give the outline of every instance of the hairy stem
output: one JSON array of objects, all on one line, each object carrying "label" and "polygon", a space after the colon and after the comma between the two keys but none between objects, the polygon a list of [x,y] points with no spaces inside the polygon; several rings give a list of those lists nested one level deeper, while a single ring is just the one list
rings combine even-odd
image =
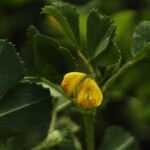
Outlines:
[{"label": "hairy stem", "polygon": [[55,129],[55,125],[56,121],[57,113],[56,109],[54,108],[52,115],[51,122],[49,130],[49,133],[53,131]]},{"label": "hairy stem", "polygon": [[93,113],[87,114],[89,113],[85,114],[87,113],[83,114],[83,120],[85,132],[85,138],[86,150],[94,150],[95,149],[94,138],[94,121],[95,115]]}]

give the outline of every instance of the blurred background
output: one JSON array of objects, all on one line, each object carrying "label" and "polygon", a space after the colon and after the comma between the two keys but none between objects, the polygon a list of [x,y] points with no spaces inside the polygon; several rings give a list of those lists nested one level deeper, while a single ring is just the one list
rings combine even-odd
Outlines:
[{"label": "blurred background", "polygon": [[[118,79],[116,81],[108,93],[106,93],[108,98],[106,101],[107,107],[104,106],[98,113],[97,132],[99,139],[97,139],[97,145],[104,134],[105,131],[108,126],[115,125],[121,126],[132,133],[136,137],[139,142],[141,149],[146,150],[150,149],[150,82],[150,58],[142,60],[131,68]],[[36,26],[41,32],[51,36],[55,36],[57,37],[60,35],[57,33],[60,29],[53,27],[57,24],[53,24],[52,20],[44,15],[40,14],[41,8],[45,5],[50,3],[50,0],[0,0],[0,38],[7,39],[16,45],[16,47],[21,54],[25,62],[25,64],[29,69],[31,73],[33,69],[32,69],[31,65],[33,62],[29,53],[31,53],[30,49],[27,43],[27,36],[26,32],[29,26],[32,25]],[[150,0],[64,0],[65,2],[69,2],[77,6],[79,11],[81,14],[80,20],[84,22],[88,11],[92,8],[97,8],[103,14],[112,16],[117,26],[116,36],[115,39],[118,45],[121,50],[124,57],[128,57],[130,52],[130,48],[132,41],[132,37],[134,30],[135,26],[140,22],[144,20],[150,20]]]}]

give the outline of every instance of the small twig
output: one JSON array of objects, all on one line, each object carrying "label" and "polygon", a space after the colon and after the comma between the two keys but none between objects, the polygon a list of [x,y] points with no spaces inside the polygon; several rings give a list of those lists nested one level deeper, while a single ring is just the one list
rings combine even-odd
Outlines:
[{"label": "small twig", "polygon": [[118,70],[118,72],[108,79],[103,86],[102,89],[103,93],[109,86],[110,88],[110,86],[112,83],[113,82],[117,79],[119,75],[120,75],[127,69],[133,65],[135,63],[133,61],[129,61],[128,63],[123,66],[123,67]]}]

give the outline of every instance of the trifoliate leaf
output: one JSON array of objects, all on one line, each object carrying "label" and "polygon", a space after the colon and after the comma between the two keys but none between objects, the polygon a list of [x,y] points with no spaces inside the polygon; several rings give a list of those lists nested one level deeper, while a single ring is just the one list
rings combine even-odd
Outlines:
[{"label": "trifoliate leaf", "polygon": [[38,70],[42,76],[47,77],[54,77],[65,74],[67,72],[69,72],[75,70],[76,66],[74,58],[70,52],[69,50],[58,45],[58,44],[54,39],[50,38],[47,36],[37,33],[34,37],[33,43],[35,52],[35,63]]}]

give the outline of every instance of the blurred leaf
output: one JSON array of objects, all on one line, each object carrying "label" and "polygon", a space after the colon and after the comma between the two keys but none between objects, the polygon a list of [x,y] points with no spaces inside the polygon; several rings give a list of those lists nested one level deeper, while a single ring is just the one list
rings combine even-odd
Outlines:
[{"label": "blurred leaf", "polygon": [[43,76],[48,77],[62,75],[68,72],[73,71],[74,71],[76,67],[74,58],[73,57],[69,50],[66,49],[60,46],[59,46],[55,40],[48,37],[44,35],[37,33],[34,37],[33,46],[34,44],[35,54],[35,63],[39,71]]},{"label": "blurred leaf", "polygon": [[27,36],[30,42],[33,42],[33,38],[36,33],[40,33],[39,32],[35,26],[32,25],[28,27],[30,28],[27,29]]},{"label": "blurred leaf", "polygon": [[45,140],[43,140],[40,144],[33,148],[31,149],[34,150],[53,150],[52,146],[53,148],[54,146],[59,144],[63,141],[64,135],[63,133],[56,129],[48,133],[47,138],[46,136]]},{"label": "blurred leaf", "polygon": [[[150,76],[149,66],[150,62],[149,58],[142,60],[132,66],[122,73],[119,77],[114,83],[112,87],[114,89],[117,91],[121,91],[124,96],[124,93],[128,93],[130,91],[134,91],[134,97],[136,94],[136,98],[138,98],[142,100],[143,101],[144,96],[148,101],[148,98],[150,94],[150,80],[149,76]],[[142,99],[141,97],[142,95]]]},{"label": "blurred leaf", "polygon": [[113,20],[114,18],[116,25],[117,23],[116,36],[117,39],[122,38],[121,36],[124,36],[121,34],[123,34],[128,30],[130,29],[128,28],[132,26],[130,25],[134,18],[136,14],[135,11],[131,10],[123,10],[125,11],[118,12],[113,15]]},{"label": "blurred leaf", "polygon": [[32,150],[43,149],[56,149],[55,146],[60,148],[62,150],[69,150],[69,149],[73,150],[77,150],[78,147],[78,150],[81,149],[81,145],[79,144],[81,144],[76,137],[71,133],[76,132],[79,130],[79,126],[69,118],[67,117],[61,117],[63,118],[59,118],[56,126],[57,130],[55,130],[49,133],[46,139],[38,146],[36,146],[38,147]]},{"label": "blurred leaf", "polygon": [[68,36],[76,46],[77,45],[79,44],[79,16],[77,12],[76,7],[75,7],[68,3],[63,3],[65,2],[57,1],[59,2],[54,2],[49,6],[45,6],[42,10],[42,12],[52,16],[58,21]]},{"label": "blurred leaf", "polygon": [[135,57],[138,55],[138,58],[141,53],[143,56],[143,49],[145,52],[145,46],[150,43],[150,33],[149,35],[150,31],[150,21],[145,21],[141,22],[136,28],[133,36],[133,43],[131,48],[131,52],[134,58]]},{"label": "blurred leaf", "polygon": [[24,75],[24,71],[22,63],[20,58],[16,51],[16,50],[13,44],[9,43],[9,42],[4,40],[0,40],[0,91],[3,91],[15,86],[19,83],[22,78],[23,80]]},{"label": "blurred leaf", "polygon": [[5,0],[1,0],[0,3],[2,5],[14,6],[12,5],[17,6],[22,6],[26,4],[27,3],[31,3],[33,0],[28,1],[24,0],[9,0],[9,2]]},{"label": "blurred leaf", "polygon": [[122,54],[123,60],[123,61],[127,62],[131,57],[130,47],[131,45],[132,36],[135,24],[136,16],[137,14],[135,10],[123,10],[118,12],[113,15],[113,18],[115,22],[117,27],[116,29],[116,33],[115,40],[118,45],[120,48]]},{"label": "blurred leaf", "polygon": [[84,45],[86,44],[86,32],[87,28],[86,30],[87,26],[86,28],[87,20],[87,13],[80,13],[79,20],[80,36],[80,42],[82,45],[80,46],[85,47]]},{"label": "blurred leaf", "polygon": [[87,43],[88,49],[87,47],[87,52],[85,52],[85,55],[91,60],[92,60],[96,57],[107,48],[108,45],[110,40],[112,37],[115,31],[115,26],[113,22],[110,18],[111,17],[101,15],[98,11],[99,10],[92,9],[94,10],[91,10],[88,17],[87,26]]},{"label": "blurred leaf", "polygon": [[23,140],[22,142],[19,138],[10,138],[5,142],[7,143],[2,143],[2,146],[0,143],[0,148],[3,150],[22,150],[24,146]]},{"label": "blurred leaf", "polygon": [[102,143],[100,149],[101,150],[139,150],[138,144],[136,142],[133,136],[129,133],[125,131],[121,128],[117,127],[113,126],[115,127],[111,127],[107,129],[104,139],[103,138]]},{"label": "blurred leaf", "polygon": [[[81,149],[81,144],[78,140],[72,133],[67,131],[68,130],[64,130],[63,132],[65,136],[63,140],[59,145],[58,148],[62,150],[81,150],[82,148]],[[55,148],[53,149],[55,150]]]},{"label": "blurred leaf", "polygon": [[72,133],[65,129],[63,130],[58,130],[56,129],[49,133],[45,140],[41,143],[32,149],[33,150],[54,150],[58,149],[65,150],[81,150],[81,146],[78,140]]},{"label": "blurred leaf", "polygon": [[73,120],[66,116],[59,118],[57,125],[57,127],[59,130],[66,129],[72,132],[73,133],[77,133],[75,132],[79,131],[80,128],[78,124],[77,126],[77,122],[76,124]]},{"label": "blurred leaf", "polygon": [[17,130],[30,129],[44,124],[48,124],[50,119],[51,113],[52,104],[50,96],[49,90],[43,88],[39,85],[37,85],[33,83],[23,83],[17,86],[17,87],[10,90],[4,95],[0,102],[0,126],[3,127],[7,128],[11,130]]}]

